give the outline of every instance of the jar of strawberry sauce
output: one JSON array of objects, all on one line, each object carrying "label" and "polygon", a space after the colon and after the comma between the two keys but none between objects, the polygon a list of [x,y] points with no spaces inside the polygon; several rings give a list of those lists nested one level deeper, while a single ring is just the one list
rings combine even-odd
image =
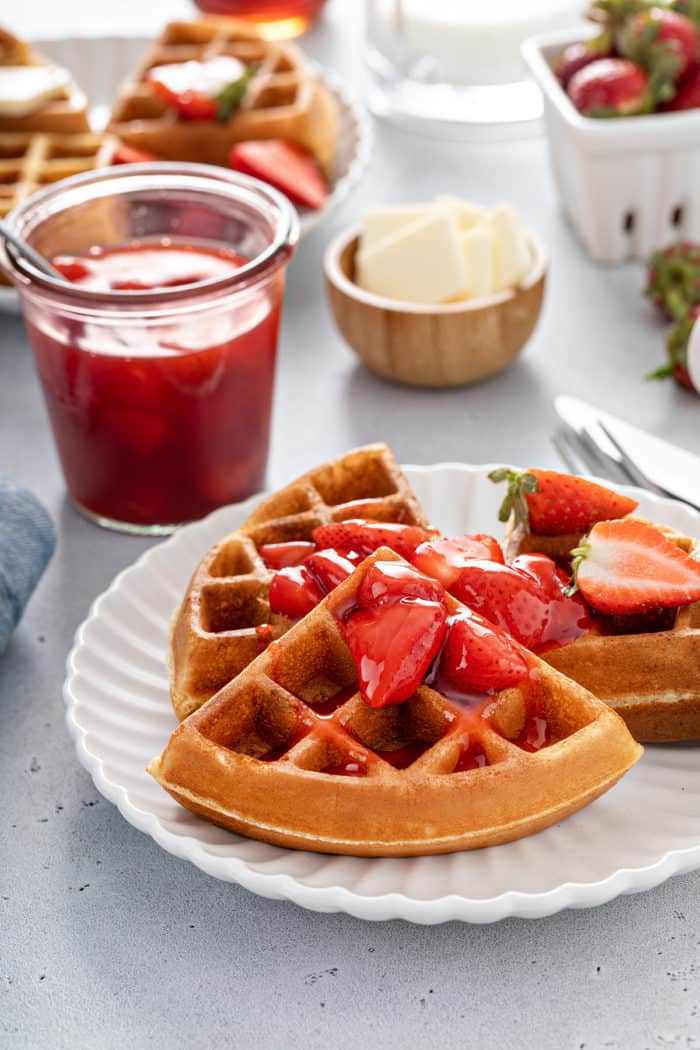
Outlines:
[{"label": "jar of strawberry sauce", "polygon": [[285,198],[271,188],[245,176],[209,166],[163,163],[106,169],[60,181],[28,200],[9,216],[10,226],[64,274],[65,282],[48,277],[1,249],[0,261],[17,288],[68,491],[77,508],[101,525],[131,532],[163,533],[261,489],[266,468],[278,333],[285,269],[298,237],[297,216]]}]

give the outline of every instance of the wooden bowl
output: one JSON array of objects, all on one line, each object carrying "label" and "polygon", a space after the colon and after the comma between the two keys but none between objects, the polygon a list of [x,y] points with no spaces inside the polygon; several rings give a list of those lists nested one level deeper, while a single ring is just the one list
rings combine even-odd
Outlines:
[{"label": "wooden bowl", "polygon": [[355,258],[360,235],[359,229],[339,236],[327,250],[324,262],[327,294],[336,323],[345,340],[366,366],[386,378],[414,386],[449,387],[473,383],[499,372],[509,366],[525,346],[539,319],[545,286],[546,258],[541,244],[530,235],[533,264],[531,272],[519,286],[481,299],[438,305],[417,305],[374,295],[361,289],[355,282]]}]

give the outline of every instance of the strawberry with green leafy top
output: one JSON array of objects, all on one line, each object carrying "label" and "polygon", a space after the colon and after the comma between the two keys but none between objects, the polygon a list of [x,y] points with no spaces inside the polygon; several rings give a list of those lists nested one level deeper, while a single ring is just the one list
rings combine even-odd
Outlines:
[{"label": "strawberry with green leafy top", "polygon": [[623,517],[636,509],[637,501],[582,478],[557,472],[532,468],[524,471],[503,467],[491,471],[488,478],[496,483],[507,482],[508,490],[499,512],[499,520],[507,521],[512,513],[516,523],[539,535],[563,535],[587,531],[596,522]]},{"label": "strawberry with green leafy top", "polygon": [[635,615],[649,610],[675,608],[700,600],[700,564],[653,526],[639,520],[618,520],[597,523],[574,554],[573,570],[577,587],[590,606],[601,613],[609,615]]},{"label": "strawberry with green leafy top", "polygon": [[666,345],[668,360],[666,364],[647,375],[647,379],[663,379],[671,377],[681,386],[691,391],[696,391],[689,372],[687,355],[689,338],[693,327],[700,314],[700,304],[692,308],[684,318],[673,325],[668,334]]},{"label": "strawberry with green leafy top", "polygon": [[693,22],[683,15],[662,6],[655,6],[629,17],[617,35],[616,41],[619,53],[646,69],[654,81],[653,92],[655,101],[668,101],[675,93],[675,86],[698,59],[699,44],[698,33]]},{"label": "strawberry with green leafy top", "polygon": [[680,320],[685,317],[692,306],[700,303],[700,245],[692,242],[684,241],[669,246],[654,253],[650,260],[646,286],[644,294],[656,305],[664,316],[671,320]]}]

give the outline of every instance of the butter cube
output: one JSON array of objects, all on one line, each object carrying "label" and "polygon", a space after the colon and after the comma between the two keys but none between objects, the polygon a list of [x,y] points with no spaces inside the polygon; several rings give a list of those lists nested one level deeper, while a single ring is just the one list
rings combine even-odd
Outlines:
[{"label": "butter cube", "polygon": [[452,215],[440,210],[435,210],[398,232],[382,239],[374,248],[362,249],[356,258],[356,277],[358,285],[366,291],[392,299],[421,304],[436,304],[465,295],[467,288],[467,273],[455,220]]},{"label": "butter cube", "polygon": [[532,262],[528,241],[520,220],[512,208],[505,204],[495,209],[488,217],[494,240],[493,279],[494,290],[498,291],[516,286],[527,274],[531,268]]},{"label": "butter cube", "polygon": [[424,217],[428,211],[428,205],[407,205],[368,210],[365,219],[361,240],[362,250],[371,249],[386,237],[394,234]]},{"label": "butter cube", "polygon": [[478,298],[490,295],[493,291],[494,251],[494,243],[492,230],[490,224],[486,222],[481,222],[470,229],[460,233],[460,242],[466,269],[467,281],[467,298]]},{"label": "butter cube", "polygon": [[466,230],[472,227],[485,218],[487,214],[487,210],[454,196],[444,194],[436,197],[433,202],[433,206],[448,209],[454,213],[459,230]]}]

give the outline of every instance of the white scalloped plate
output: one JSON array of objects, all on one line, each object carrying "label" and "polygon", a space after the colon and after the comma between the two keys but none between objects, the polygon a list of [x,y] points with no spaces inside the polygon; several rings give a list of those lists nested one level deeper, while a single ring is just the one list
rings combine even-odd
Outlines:
[{"label": "white scalloped plate", "polygon": [[[138,63],[151,42],[151,38],[132,36],[116,36],[107,38],[79,37],[32,41],[37,50],[70,69],[91,102],[90,121],[96,131],[105,126],[111,104],[122,81]],[[300,236],[305,236],[328,217],[359,183],[369,162],[372,146],[371,123],[363,108],[347,84],[332,72],[312,63],[315,72],[324,82],[336,99],[339,121],[337,150],[330,182],[331,192],[322,210],[300,209]],[[19,300],[14,289],[0,285],[0,312],[18,312]]]},{"label": "white scalloped plate", "polygon": [[[288,850],[240,837],[209,824],[178,806],[143,770],[152,757],[161,751],[176,723],[169,700],[166,666],[168,622],[199,559],[221,536],[240,525],[257,500],[221,509],[148,551],[96,600],[69,656],[64,690],[68,724],[81,759],[101,793],[116,804],[128,822],[150,835],[168,851],[220,879],[235,882],[264,897],[288,899],[316,911],[343,911],[371,921],[397,918],[431,924],[453,919],[488,923],[508,916],[543,917],[567,907],[597,906],[621,894],[653,888],[672,875],[700,867],[700,748],[690,745],[648,747],[642,760],[611,792],[560,824],[517,842],[473,852],[405,859],[348,858]],[[407,475],[433,522],[447,533],[493,531],[500,492],[486,479],[487,466],[445,465],[407,468]],[[639,501],[641,513],[695,535],[700,534],[700,514],[672,501],[629,488]]]}]

